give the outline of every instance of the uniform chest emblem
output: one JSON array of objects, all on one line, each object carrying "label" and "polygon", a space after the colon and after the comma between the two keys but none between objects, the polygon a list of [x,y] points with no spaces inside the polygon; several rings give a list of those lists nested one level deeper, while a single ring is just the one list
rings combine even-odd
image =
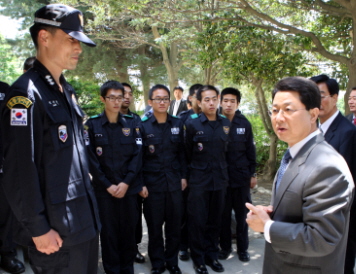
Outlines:
[{"label": "uniform chest emblem", "polygon": [[231,129],[227,126],[224,126],[223,129],[225,134],[228,134],[229,133],[229,129]]},{"label": "uniform chest emblem", "polygon": [[99,156],[101,156],[103,152],[102,149],[102,147],[97,147],[96,150],[96,154]]},{"label": "uniform chest emblem", "polygon": [[237,133],[237,134],[241,135],[239,134],[245,134],[245,128],[238,128],[236,129]]},{"label": "uniform chest emblem", "polygon": [[153,145],[149,145],[149,151],[150,153],[154,153],[155,151],[155,146]]},{"label": "uniform chest emblem", "polygon": [[180,132],[178,127],[173,127],[175,128],[171,128],[171,133],[174,135],[178,135],[179,133]]},{"label": "uniform chest emblem", "polygon": [[139,135],[140,133],[140,131],[138,127],[136,127],[135,131],[136,129],[136,134]]},{"label": "uniform chest emblem", "polygon": [[130,134],[130,128],[122,128],[122,131],[125,136],[129,136]]},{"label": "uniform chest emblem", "polygon": [[67,127],[64,125],[60,125],[58,128],[58,134],[59,138],[63,143],[66,142],[68,135],[67,131]]},{"label": "uniform chest emblem", "polygon": [[202,151],[203,149],[203,144],[202,143],[198,143],[197,146],[199,151]]}]

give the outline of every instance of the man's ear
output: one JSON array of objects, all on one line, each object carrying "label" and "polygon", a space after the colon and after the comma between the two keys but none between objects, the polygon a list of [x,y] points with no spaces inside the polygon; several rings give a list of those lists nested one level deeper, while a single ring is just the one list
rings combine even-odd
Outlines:
[{"label": "man's ear", "polygon": [[105,105],[106,100],[105,102],[105,97],[104,99],[101,95],[100,97],[101,103],[102,101]]},{"label": "man's ear", "polygon": [[152,100],[148,100],[148,105],[152,107]]},{"label": "man's ear", "polygon": [[197,103],[200,108],[201,108],[201,101],[197,100]]},{"label": "man's ear", "polygon": [[38,44],[41,45],[47,46],[49,38],[50,32],[49,32],[46,30],[43,29],[39,31],[38,36]]},{"label": "man's ear", "polygon": [[316,123],[317,118],[318,120],[319,112],[320,112],[319,108],[312,108],[314,109],[310,109],[309,112],[311,116],[311,121],[312,123]]}]

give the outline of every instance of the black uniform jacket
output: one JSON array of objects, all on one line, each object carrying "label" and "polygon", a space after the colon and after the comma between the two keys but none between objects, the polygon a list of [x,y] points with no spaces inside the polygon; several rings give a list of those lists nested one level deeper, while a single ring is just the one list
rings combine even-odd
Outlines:
[{"label": "black uniform jacket", "polygon": [[190,170],[190,175],[188,184],[190,188],[197,187],[203,187],[205,190],[210,191],[223,189],[228,183],[228,173],[227,169],[228,165],[226,161],[226,151],[228,143],[228,136],[230,128],[230,121],[225,117],[221,115],[217,115],[217,119],[211,123],[203,112],[200,114],[194,114],[186,120],[186,145],[187,157]]},{"label": "black uniform jacket", "polygon": [[229,180],[229,186],[234,188],[235,187],[239,187],[246,186],[250,184],[250,179],[255,172],[256,164],[256,154],[251,124],[241,112],[237,110],[231,123],[231,126],[229,134],[230,139],[228,144],[227,157]]},{"label": "black uniform jacket", "polygon": [[62,93],[49,72],[39,61],[35,61],[34,67],[21,76],[11,87],[2,107],[1,131],[3,132],[4,158],[4,176],[3,185],[5,192],[15,216],[28,231],[31,238],[45,234],[52,228],[58,232],[64,241],[63,245],[67,246],[74,245],[89,240],[95,236],[100,226],[95,196],[90,182],[86,151],[82,124],[83,112],[76,103],[74,91],[62,75],[60,80],[63,89]]},{"label": "black uniform jacket", "polygon": [[189,109],[189,110],[184,111],[179,114],[178,117],[179,118],[181,119],[184,124],[188,118],[195,113],[193,109]]},{"label": "black uniform jacket", "polygon": [[107,194],[107,188],[113,185],[117,185],[122,182],[129,185],[126,195],[136,194],[142,190],[142,182],[136,178],[141,168],[142,162],[142,141],[139,126],[134,116],[129,114],[127,115],[120,114],[118,122],[114,124],[109,122],[104,112],[103,113],[89,119],[86,123],[86,130],[88,130],[89,141],[87,142],[90,164],[90,172],[92,176],[92,180],[94,187],[97,192],[103,192]]},{"label": "black uniform jacket", "polygon": [[168,114],[166,123],[159,125],[154,115],[143,118],[141,126],[144,147],[143,158],[143,181],[149,192],[175,191],[181,189],[181,179],[186,179],[187,166],[184,148],[184,135],[183,124],[181,120]]}]

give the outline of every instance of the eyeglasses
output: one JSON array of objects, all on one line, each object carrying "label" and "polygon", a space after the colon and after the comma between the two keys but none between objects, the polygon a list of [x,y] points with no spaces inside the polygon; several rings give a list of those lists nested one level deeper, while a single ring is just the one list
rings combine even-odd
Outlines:
[{"label": "eyeglasses", "polygon": [[156,103],[161,103],[162,102],[167,103],[171,100],[168,98],[154,98],[150,100],[154,101]]},{"label": "eyeglasses", "polygon": [[120,102],[124,99],[123,98],[122,96],[114,97],[116,96],[106,96],[105,98],[109,99],[110,102],[115,102],[117,100],[119,102]]},{"label": "eyeglasses", "polygon": [[291,117],[296,111],[303,110],[307,110],[305,109],[290,109],[292,108],[278,109],[274,108],[274,109],[268,111],[269,117],[270,115],[273,119],[274,118],[280,113],[285,117]]},{"label": "eyeglasses", "polygon": [[332,97],[332,95],[327,95],[325,96],[321,96],[321,98],[322,100],[328,97]]}]

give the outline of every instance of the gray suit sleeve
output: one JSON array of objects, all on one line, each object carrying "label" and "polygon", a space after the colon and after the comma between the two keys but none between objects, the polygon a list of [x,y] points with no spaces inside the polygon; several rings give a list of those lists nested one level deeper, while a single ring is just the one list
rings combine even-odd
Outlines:
[{"label": "gray suit sleeve", "polygon": [[340,169],[340,165],[334,164],[332,154],[329,159],[323,161],[313,168],[304,170],[303,174],[299,174],[296,179],[300,189],[300,193],[295,193],[292,189],[288,189],[284,195],[280,205],[282,211],[290,210],[290,214],[287,218],[285,215],[273,223],[270,229],[270,234],[272,247],[276,252],[292,254],[300,256],[315,257],[319,257],[324,256],[333,252],[335,248],[347,231],[349,214],[352,197],[352,188],[349,184],[352,180],[348,171]]}]

